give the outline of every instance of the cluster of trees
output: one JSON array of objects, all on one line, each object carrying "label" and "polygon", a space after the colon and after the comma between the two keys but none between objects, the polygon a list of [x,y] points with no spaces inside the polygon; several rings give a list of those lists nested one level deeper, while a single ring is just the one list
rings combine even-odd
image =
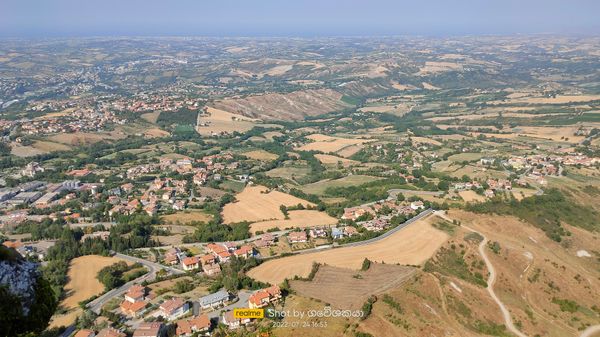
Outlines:
[{"label": "cluster of trees", "polygon": [[147,272],[141,264],[137,263],[130,266],[124,261],[120,261],[112,265],[102,268],[98,273],[97,277],[100,282],[104,285],[106,291],[116,288],[132,280],[137,278]]},{"label": "cluster of trees", "polygon": [[250,269],[259,265],[260,261],[253,257],[247,259],[232,257],[229,263],[223,265],[221,274],[216,279],[214,283],[210,286],[209,291],[212,293],[224,287],[229,291],[232,292],[242,289],[249,289],[254,290],[266,287],[267,284],[257,281],[247,276],[246,272]]}]

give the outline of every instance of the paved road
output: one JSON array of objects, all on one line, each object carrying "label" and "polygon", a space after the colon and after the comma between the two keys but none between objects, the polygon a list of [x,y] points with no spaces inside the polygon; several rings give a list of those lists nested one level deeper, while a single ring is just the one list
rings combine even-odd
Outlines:
[{"label": "paved road", "polygon": [[97,314],[100,313],[102,307],[110,300],[127,292],[132,285],[138,284],[146,280],[150,281],[156,279],[156,274],[159,270],[163,269],[173,274],[185,274],[184,271],[171,267],[164,266],[160,264],[152,262],[142,259],[118,253],[113,256],[132,262],[141,264],[148,268],[149,272],[148,273],[117,288],[111,290],[100,296],[87,304],[88,308]]},{"label": "paved road", "polygon": [[[306,249],[294,252],[294,254],[304,254],[316,252],[325,250],[329,249],[345,247],[353,247],[365,245],[373,243],[383,239],[390,236],[409,225],[419,220],[424,218],[432,213],[433,209],[430,208],[423,211],[414,217],[388,231],[380,236],[367,240],[337,245],[326,245],[313,248]],[[268,257],[263,260],[269,259]]]}]

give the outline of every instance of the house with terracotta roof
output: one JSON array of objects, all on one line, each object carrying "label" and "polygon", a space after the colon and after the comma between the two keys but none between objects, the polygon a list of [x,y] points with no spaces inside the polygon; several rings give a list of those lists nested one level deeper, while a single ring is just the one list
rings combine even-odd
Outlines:
[{"label": "house with terracotta roof", "polygon": [[288,235],[288,239],[289,243],[303,243],[308,241],[306,233],[303,231],[299,231],[301,232],[290,232]]},{"label": "house with terracotta roof", "polygon": [[166,319],[171,320],[177,319],[187,313],[190,309],[189,303],[181,298],[173,298],[166,301],[161,304],[159,308],[163,317]]},{"label": "house with terracotta roof", "polygon": [[226,251],[222,251],[217,254],[217,257],[220,263],[224,263],[229,261],[232,255],[229,251],[225,250]]},{"label": "house with terracotta roof", "polygon": [[257,291],[249,297],[248,303],[250,308],[254,309],[258,308],[262,308],[270,304],[274,303],[278,301],[282,298],[282,295],[280,287],[276,285]]},{"label": "house with terracotta roof", "polygon": [[239,258],[248,258],[252,256],[253,256],[253,249],[252,247],[248,245],[244,245],[237,249],[233,252],[233,255]]},{"label": "house with terracotta roof", "polygon": [[206,315],[200,315],[190,319],[186,319],[177,321],[176,336],[182,336],[187,337],[191,336],[196,333],[203,334],[208,333],[211,327],[211,323],[209,317]]},{"label": "house with terracotta roof", "polygon": [[136,318],[140,317],[143,313],[147,304],[148,303],[144,301],[132,302],[126,300],[121,303],[120,308],[123,313],[123,314]]},{"label": "house with terracotta roof", "polygon": [[164,327],[162,323],[158,322],[142,322],[134,332],[132,337],[162,337],[164,334]]},{"label": "house with terracotta roof", "polygon": [[107,328],[100,330],[97,336],[95,337],[126,337],[126,334],[119,331],[111,327],[107,327]]},{"label": "house with terracotta roof", "polygon": [[218,254],[221,252],[228,251],[228,249],[224,246],[220,244],[216,244],[212,243],[206,246],[206,249],[213,254]]},{"label": "house with terracotta roof", "polygon": [[243,325],[248,325],[251,321],[251,319],[247,318],[240,319],[235,317],[233,311],[226,311],[222,316],[222,320],[223,324],[227,325],[229,329],[236,329]]},{"label": "house with terracotta roof", "polygon": [[211,254],[208,254],[201,256],[200,259],[202,265],[213,264],[216,262],[215,256]]},{"label": "house with terracotta roof", "polygon": [[129,288],[129,290],[125,293],[124,297],[126,301],[128,301],[132,303],[145,300],[144,299],[146,294],[146,289],[144,286],[136,284]]},{"label": "house with terracotta roof", "polygon": [[195,257],[187,257],[182,260],[182,267],[185,271],[189,271],[194,270],[200,268],[200,262],[198,258],[194,256]]},{"label": "house with terracotta roof", "polygon": [[347,226],[345,227],[344,228],[344,233],[349,237],[353,237],[351,236],[357,235],[359,234],[357,229],[355,227],[351,226]]},{"label": "house with terracotta roof", "polygon": [[123,333],[111,327],[107,327],[107,328],[100,330],[97,336],[95,337],[126,337],[126,334]]},{"label": "house with terracotta roof", "polygon": [[78,331],[77,332],[73,337],[95,337],[96,335],[94,331],[87,329],[83,329]]}]

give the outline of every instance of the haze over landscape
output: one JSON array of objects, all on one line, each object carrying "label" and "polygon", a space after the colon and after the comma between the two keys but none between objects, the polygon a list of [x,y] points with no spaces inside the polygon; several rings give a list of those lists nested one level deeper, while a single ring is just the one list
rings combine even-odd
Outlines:
[{"label": "haze over landscape", "polygon": [[458,337],[600,337],[600,69],[600,1],[381,1],[154,1],[1,0],[0,5],[0,337],[225,337],[340,337],[435,336]]}]

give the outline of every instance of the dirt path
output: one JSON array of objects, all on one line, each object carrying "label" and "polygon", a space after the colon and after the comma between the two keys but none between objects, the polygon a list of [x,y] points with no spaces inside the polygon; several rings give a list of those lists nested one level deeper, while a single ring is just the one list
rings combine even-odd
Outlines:
[{"label": "dirt path", "polygon": [[479,246],[479,252],[483,259],[490,274],[487,281],[487,290],[491,297],[496,302],[499,307],[501,311],[506,325],[509,331],[517,336],[522,337],[528,337],[518,330],[515,326],[512,320],[510,313],[504,304],[497,296],[494,291],[493,286],[495,282],[496,278],[496,273],[494,268],[491,262],[488,258],[485,252],[485,246],[488,240],[482,233],[478,232],[471,228],[467,226],[461,226],[473,232],[477,233],[483,237],[483,239]]}]

